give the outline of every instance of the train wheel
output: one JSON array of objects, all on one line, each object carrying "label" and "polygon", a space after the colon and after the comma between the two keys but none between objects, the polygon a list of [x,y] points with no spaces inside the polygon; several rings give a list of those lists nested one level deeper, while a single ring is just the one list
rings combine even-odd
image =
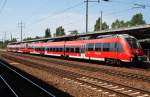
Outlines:
[{"label": "train wheel", "polygon": [[67,59],[68,61],[69,57],[68,55],[64,57],[66,58],[64,59]]},{"label": "train wheel", "polygon": [[119,67],[121,65],[121,61],[120,60],[116,60],[116,63]]},{"label": "train wheel", "polygon": [[110,59],[106,58],[105,59],[105,64],[107,65],[111,63]]}]

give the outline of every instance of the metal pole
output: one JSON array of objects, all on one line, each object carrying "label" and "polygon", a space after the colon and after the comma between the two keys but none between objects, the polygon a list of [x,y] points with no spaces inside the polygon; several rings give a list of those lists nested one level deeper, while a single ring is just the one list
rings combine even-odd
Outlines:
[{"label": "metal pole", "polygon": [[100,32],[102,29],[102,17],[103,19],[102,15],[102,11],[99,13],[101,14],[100,19]]},{"label": "metal pole", "polygon": [[23,25],[22,24],[23,24],[21,20],[21,41],[22,43],[22,29]]},{"label": "metal pole", "polygon": [[87,0],[86,3],[86,34],[88,31],[88,2],[90,1]]},{"label": "metal pole", "polygon": [[[83,2],[86,2],[86,34],[88,31],[88,8],[89,2],[96,2],[100,3],[100,0],[96,1],[98,0],[94,1],[91,1],[87,0]],[[102,0],[108,2],[110,0]]]},{"label": "metal pole", "polygon": [[6,37],[6,32],[4,32],[3,44],[3,49],[5,47]]},{"label": "metal pole", "polygon": [[11,34],[11,42],[12,40],[12,32]]},{"label": "metal pole", "polygon": [[6,40],[6,32],[4,32],[4,43]]},{"label": "metal pole", "polygon": [[22,22],[18,23],[19,28],[20,26],[21,38],[21,43],[22,41],[23,35],[22,37],[23,29],[23,22],[21,21]]}]

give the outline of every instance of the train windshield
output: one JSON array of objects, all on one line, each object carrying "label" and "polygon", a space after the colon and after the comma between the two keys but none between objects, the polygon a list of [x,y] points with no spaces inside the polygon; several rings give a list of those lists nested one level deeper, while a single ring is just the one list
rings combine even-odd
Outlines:
[{"label": "train windshield", "polygon": [[135,38],[126,38],[127,41],[131,49],[132,48],[137,49],[137,48],[141,48],[140,44],[138,42]]}]

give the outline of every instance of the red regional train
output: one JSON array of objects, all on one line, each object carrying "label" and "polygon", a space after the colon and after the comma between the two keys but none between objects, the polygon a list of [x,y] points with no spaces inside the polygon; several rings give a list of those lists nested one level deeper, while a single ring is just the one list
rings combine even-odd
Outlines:
[{"label": "red regional train", "polygon": [[46,42],[28,42],[16,43],[12,43],[8,44],[7,49],[9,51],[14,52],[29,53],[36,54],[40,54],[54,56],[61,56],[69,58],[69,57],[74,58],[87,59],[91,60],[95,60],[104,61],[109,64],[119,64],[122,62],[141,62],[148,61],[148,58],[146,57],[142,48],[138,42],[136,38],[127,34],[122,34],[118,35],[102,35],[94,39],[79,40],[65,41],[54,42],[50,41]]}]

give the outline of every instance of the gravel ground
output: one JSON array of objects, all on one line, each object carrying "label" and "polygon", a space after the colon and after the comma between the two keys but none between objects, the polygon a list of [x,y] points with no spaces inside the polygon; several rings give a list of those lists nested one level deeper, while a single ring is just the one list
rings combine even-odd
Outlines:
[{"label": "gravel ground", "polygon": [[[65,70],[72,71],[78,73],[84,74],[88,76],[94,77],[102,79],[107,80],[118,83],[133,87],[141,89],[148,90],[150,91],[150,83],[141,81],[140,80],[130,79],[125,78],[121,77],[112,76],[101,72],[93,72],[77,68],[74,68],[61,65],[53,64],[51,64],[47,62],[39,62],[37,63],[40,63],[47,66],[59,68]],[[123,68],[124,69],[120,68],[114,67],[114,69],[122,71],[130,72],[126,70],[127,70],[129,69]],[[147,71],[141,71],[137,70],[136,72],[138,72],[138,71],[143,73]],[[32,60],[33,62],[37,62],[37,61],[36,60]],[[133,71],[135,70],[130,70],[130,71],[131,72],[134,73]],[[111,68],[107,66],[108,69],[112,69]]]},{"label": "gravel ground", "polygon": [[[27,72],[32,75],[52,85],[53,85],[58,88],[76,97],[108,97],[107,95],[103,94],[100,92],[87,88],[81,86],[77,84],[64,79],[60,77],[49,73],[45,71],[30,67],[27,66],[22,64],[11,64],[18,68],[22,69],[23,71]],[[146,82],[141,82],[143,81],[137,80],[129,79],[121,77],[111,76],[107,74],[100,72],[91,72],[89,71],[76,68],[69,67],[60,65],[52,64],[51,64],[47,62],[39,62],[37,63],[42,63],[42,64],[47,66],[59,68],[65,70],[72,71],[78,73],[84,74],[88,76],[99,78],[104,80],[108,80],[114,82],[124,84],[133,87],[141,89],[148,90],[150,91],[150,83]],[[102,66],[94,64],[90,65],[90,66],[100,68],[103,68],[116,70],[121,71],[134,73],[148,75],[149,77],[150,73],[149,71],[139,70],[134,70],[126,68],[115,67],[107,66],[102,65]],[[89,66],[86,62],[82,64],[85,65]],[[36,59],[31,61],[37,62]],[[82,63],[78,62],[76,63],[80,63],[80,64]]]},{"label": "gravel ground", "polygon": [[[122,71],[132,73],[138,74],[142,74],[145,75],[150,76],[150,66],[146,66],[149,67],[144,69],[131,67],[130,68],[128,67],[129,68],[125,67],[119,67],[115,66],[117,67],[113,66],[110,66],[98,64],[90,63],[79,62],[70,60],[66,60],[57,58],[58,59],[54,58],[50,58],[53,60],[59,61],[58,60],[61,62],[72,62],[78,64],[80,64],[84,66],[94,67],[99,68],[103,68],[112,70],[112,69],[117,71],[121,71],[122,73]],[[41,61],[43,59],[50,59],[46,57],[36,56],[32,56],[38,58],[40,57]],[[32,55],[27,55],[27,54],[24,56],[30,56]],[[141,65],[143,64],[136,64],[140,66]]]},{"label": "gravel ground", "polygon": [[[41,70],[34,68],[21,64],[11,64],[14,66],[21,69],[22,70],[42,80],[49,84],[54,86],[63,91],[66,92],[75,97],[108,97],[108,95],[103,94],[100,92],[87,88],[80,86],[80,85],[73,82],[71,82],[69,81],[64,78],[60,77],[56,75],[51,74],[42,70]],[[13,61],[9,61],[10,63],[14,63]]]}]

